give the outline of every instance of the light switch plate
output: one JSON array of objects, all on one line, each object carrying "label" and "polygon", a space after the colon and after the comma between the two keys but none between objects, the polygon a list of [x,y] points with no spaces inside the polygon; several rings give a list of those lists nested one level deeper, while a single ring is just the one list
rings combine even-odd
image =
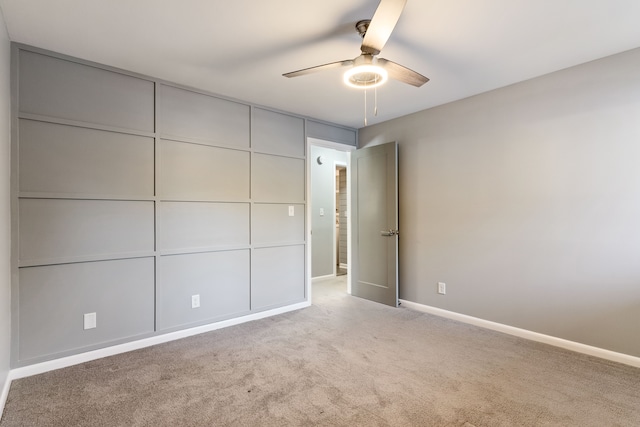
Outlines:
[{"label": "light switch plate", "polygon": [[96,328],[97,324],[97,315],[94,311],[93,313],[85,313],[84,316],[84,330]]},{"label": "light switch plate", "polygon": [[320,216],[324,216],[324,208],[320,208],[319,211]]},{"label": "light switch plate", "polygon": [[288,215],[292,217],[293,216],[294,216],[295,211],[294,206],[288,206]]}]

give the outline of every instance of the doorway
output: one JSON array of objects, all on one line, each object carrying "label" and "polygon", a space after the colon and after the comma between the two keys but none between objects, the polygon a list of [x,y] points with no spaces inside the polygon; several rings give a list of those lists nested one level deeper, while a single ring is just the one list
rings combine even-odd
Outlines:
[{"label": "doorway", "polygon": [[[307,163],[307,196],[308,208],[307,212],[308,272],[308,296],[312,295],[312,280],[347,278],[347,293],[366,299],[397,307],[398,301],[398,143],[394,142],[361,148],[308,138]],[[347,232],[347,276],[337,276],[339,249],[336,230],[336,168],[342,161],[346,162],[347,189],[348,187],[346,216]]]},{"label": "doorway", "polygon": [[346,163],[343,165],[336,163],[335,172],[336,202],[335,200],[336,214],[336,276],[346,275],[348,267],[347,250],[347,238],[348,234],[347,213],[348,188],[347,185],[347,170]]},{"label": "doorway", "polygon": [[350,219],[349,215],[350,205],[349,189],[350,183],[350,167],[349,152],[355,150],[356,147],[308,137],[308,168],[309,173],[308,204],[308,227],[309,251],[308,258],[310,267],[308,276],[309,282],[333,278],[340,276],[346,276],[346,291],[350,293],[350,284],[348,279],[350,256]]}]

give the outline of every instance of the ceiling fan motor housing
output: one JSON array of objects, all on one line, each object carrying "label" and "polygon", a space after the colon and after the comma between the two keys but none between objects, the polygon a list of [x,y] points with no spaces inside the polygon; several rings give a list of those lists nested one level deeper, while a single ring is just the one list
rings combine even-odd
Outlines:
[{"label": "ceiling fan motor housing", "polygon": [[355,27],[358,32],[362,38],[364,38],[366,34],[366,32],[371,22],[371,20],[361,20],[356,23]]}]

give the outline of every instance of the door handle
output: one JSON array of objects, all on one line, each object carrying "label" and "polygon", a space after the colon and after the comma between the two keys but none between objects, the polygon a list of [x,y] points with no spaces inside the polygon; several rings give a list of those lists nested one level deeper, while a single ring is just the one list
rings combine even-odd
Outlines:
[{"label": "door handle", "polygon": [[390,229],[390,230],[380,232],[381,236],[394,236],[399,235],[399,231],[397,230]]}]

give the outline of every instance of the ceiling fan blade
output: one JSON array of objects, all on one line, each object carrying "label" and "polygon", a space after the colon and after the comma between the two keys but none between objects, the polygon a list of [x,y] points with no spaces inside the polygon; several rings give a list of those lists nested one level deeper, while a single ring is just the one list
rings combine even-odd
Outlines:
[{"label": "ceiling fan blade", "polygon": [[405,6],[407,0],[381,0],[379,5],[369,25],[363,40],[361,52],[375,55],[379,54],[389,38]]},{"label": "ceiling fan blade", "polygon": [[354,60],[345,60],[326,64],[312,67],[291,72],[283,74],[284,77],[290,77],[288,78],[296,77],[313,73],[330,69],[337,68],[345,66],[349,66],[353,64]]},{"label": "ceiling fan blade", "polygon": [[382,58],[378,58],[377,63],[386,70],[390,78],[418,87],[419,87],[429,81],[430,79],[412,70],[394,62]]}]

